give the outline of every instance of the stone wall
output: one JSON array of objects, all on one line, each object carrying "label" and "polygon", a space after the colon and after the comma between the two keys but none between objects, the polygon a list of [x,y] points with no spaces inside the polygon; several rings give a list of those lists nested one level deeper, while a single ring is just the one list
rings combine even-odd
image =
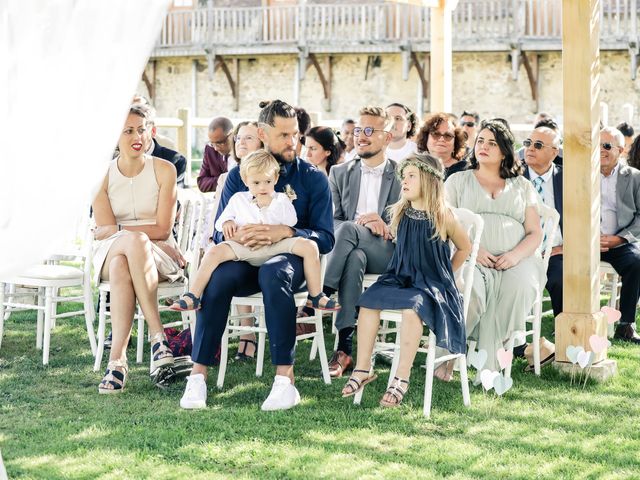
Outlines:
[{"label": "stone wall", "polygon": [[[154,102],[160,116],[175,116],[179,107],[192,107],[193,61],[197,59],[195,116],[208,117],[223,115],[233,118],[256,118],[258,111],[258,101],[265,99],[280,98],[293,104],[295,99],[295,68],[297,57],[290,55],[270,55],[240,58],[240,90],[239,111],[233,111],[234,102],[226,78],[219,68],[212,83],[209,78],[205,58],[163,58],[156,61],[156,97]],[[402,60],[399,54],[379,55],[379,66],[367,68],[367,55],[344,54],[332,56],[332,94],[331,111],[324,112],[322,86],[315,69],[309,68],[299,88],[299,104],[311,112],[316,112],[321,120],[336,120],[355,116],[359,108],[366,104],[385,105],[392,102],[402,102],[415,109],[418,101],[418,75],[413,69],[407,81],[402,81]],[[459,114],[463,109],[477,110],[483,118],[501,115],[513,123],[530,123],[536,112],[525,70],[521,67],[517,81],[512,79],[511,63],[507,53],[483,52],[479,53],[453,53],[453,112]],[[601,52],[601,100],[609,105],[609,124],[615,124],[624,118],[623,103],[636,104],[640,90],[640,80],[632,81],[629,72],[629,55],[625,52]],[[546,111],[562,119],[562,65],[560,52],[546,52],[540,56],[540,111]],[[146,93],[146,88],[141,81],[138,91]],[[638,125],[639,118],[636,111],[634,122]],[[318,56],[321,65],[325,57]],[[198,133],[198,142],[204,141]]]}]

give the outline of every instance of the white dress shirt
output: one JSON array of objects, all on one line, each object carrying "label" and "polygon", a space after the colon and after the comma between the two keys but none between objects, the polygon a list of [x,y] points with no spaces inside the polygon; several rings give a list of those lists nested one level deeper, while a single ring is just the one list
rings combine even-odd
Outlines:
[{"label": "white dress shirt", "polygon": [[619,168],[619,162],[614,168],[608,177],[601,174],[601,233],[605,235],[614,235],[618,232],[617,211],[617,180]]},{"label": "white dress shirt", "polygon": [[292,227],[297,223],[297,215],[292,203],[284,193],[274,192],[271,203],[265,207],[260,207],[254,202],[252,194],[247,191],[235,193],[231,198],[215,224],[215,229],[221,233],[223,230],[222,225],[228,220],[232,220],[239,226],[250,224],[286,225]]},{"label": "white dress shirt", "polygon": [[349,152],[345,152],[344,161],[344,163],[348,162],[354,159],[357,154],[357,151],[355,147]]},{"label": "white dress shirt", "polygon": [[394,149],[388,146],[386,150],[386,157],[391,159],[397,162],[401,162],[403,160],[408,156],[413,153],[417,153],[417,144],[411,140],[407,140],[404,146],[398,149]]},{"label": "white dress shirt", "polygon": [[[529,178],[535,186],[535,178],[541,177],[543,181],[542,184],[542,199],[545,205],[554,209],[556,209],[555,202],[553,182],[553,164],[547,172],[539,176],[532,168],[528,167]],[[552,247],[562,245],[563,241],[560,227],[558,226],[552,243]]]},{"label": "white dress shirt", "polygon": [[373,168],[367,166],[361,160],[361,177],[360,188],[356,210],[355,221],[362,215],[373,212],[378,212],[378,206],[383,174],[389,160],[385,159],[381,164]]}]

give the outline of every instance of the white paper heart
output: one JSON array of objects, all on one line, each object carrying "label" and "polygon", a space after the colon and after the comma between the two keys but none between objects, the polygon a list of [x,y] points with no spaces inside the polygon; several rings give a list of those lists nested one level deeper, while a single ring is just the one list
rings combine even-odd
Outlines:
[{"label": "white paper heart", "polygon": [[501,369],[505,369],[509,365],[511,364],[513,358],[513,354],[511,350],[508,351],[502,348],[501,348],[496,351],[496,356]]},{"label": "white paper heart", "polygon": [[493,386],[495,391],[497,395],[501,396],[506,392],[513,386],[513,382],[512,378],[501,375],[496,376],[493,381]]},{"label": "white paper heart", "polygon": [[567,347],[566,351],[566,355],[571,362],[572,364],[576,364],[578,361],[578,355],[582,352],[584,352],[584,348],[580,346],[575,346],[571,345]]},{"label": "white paper heart", "polygon": [[493,382],[495,378],[499,376],[499,372],[493,371],[486,369],[480,373],[480,377],[483,388],[487,391],[491,390],[493,387]]},{"label": "white paper heart", "polygon": [[486,362],[488,356],[486,350],[482,349],[477,351],[470,351],[468,355],[468,360],[471,366],[473,366],[476,370],[480,371],[484,366]]},{"label": "white paper heart", "polygon": [[607,306],[602,306],[601,311],[605,314],[607,318],[607,323],[612,324],[618,321],[621,317],[621,312],[618,310],[614,308]]},{"label": "white paper heart", "polygon": [[597,354],[603,351],[607,347],[609,342],[607,338],[598,336],[594,334],[589,337],[589,342],[593,352]]},{"label": "white paper heart", "polygon": [[585,368],[590,365],[593,360],[594,356],[594,353],[590,351],[585,351],[583,350],[582,352],[578,353],[577,359],[578,363],[579,366],[584,369]]}]

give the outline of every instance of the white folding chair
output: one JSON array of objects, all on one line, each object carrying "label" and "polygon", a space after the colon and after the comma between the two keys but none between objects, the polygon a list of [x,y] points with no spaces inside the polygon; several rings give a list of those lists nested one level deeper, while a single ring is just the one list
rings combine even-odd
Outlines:
[{"label": "white folding chair", "polygon": [[[246,297],[233,297],[231,305],[236,306],[244,305],[253,307],[255,312],[247,314],[230,315],[221,343],[221,353],[217,381],[217,387],[223,389],[228,359],[229,339],[252,332],[257,335],[258,343],[256,355],[256,376],[261,377],[263,372],[265,341],[267,333],[262,292]],[[314,347],[319,354],[323,379],[326,384],[330,384],[331,380],[328,367],[322,323],[322,310],[315,310],[314,315],[307,317],[300,317],[295,320],[297,324],[312,324],[316,327],[314,332],[303,334],[296,336],[296,341],[313,338],[312,351]],[[294,294],[294,300],[297,308],[306,306],[308,292],[304,291]],[[241,318],[245,318],[250,315],[256,318],[258,326],[242,326],[237,323]],[[321,284],[323,283],[326,264],[326,256],[321,256]]]},{"label": "white folding chair", "polygon": [[[620,277],[611,264],[607,262],[601,261],[600,263],[601,283],[601,293],[609,294],[609,298],[607,305],[612,308],[619,308],[620,293],[622,285]],[[608,323],[607,336],[610,338],[614,337],[615,325]]]},{"label": "white folding chair", "polygon": [[[532,324],[532,329],[523,331],[513,331],[507,343],[507,347],[512,353],[516,341],[526,341],[527,336],[532,335],[532,340],[534,367],[534,371],[536,375],[540,375],[540,346],[541,326],[542,316],[548,314],[549,311],[542,312],[543,300],[543,294],[545,285],[542,281],[538,286],[538,288],[535,301],[532,308],[532,313],[527,316],[525,321]],[[549,240],[540,245],[545,248],[542,253],[543,265],[543,272],[547,271],[551,254],[553,239],[559,224],[560,217],[558,211],[542,203],[540,205],[540,212],[541,222],[543,226],[543,238]],[[511,363],[505,369],[505,377],[511,377]]]},{"label": "white folding chair", "polygon": [[[33,266],[21,274],[12,278],[0,279],[0,345],[2,341],[3,325],[6,311],[37,309],[36,347],[43,350],[43,364],[47,365],[49,361],[51,331],[55,324],[55,320],[80,315],[84,315],[92,355],[96,353],[96,341],[93,328],[94,316],[94,307],[90,281],[91,264],[90,257],[92,232],[89,227],[85,224],[84,240],[81,247],[77,250],[64,255],[64,260],[71,260],[80,262],[80,267],[55,264],[46,264]],[[36,289],[37,299],[37,305],[15,301],[22,295],[33,295],[33,292],[20,293],[10,286],[8,298],[5,300],[5,286],[19,285]],[[81,301],[83,305],[81,310],[57,314],[57,303]],[[69,296],[62,296],[58,293],[61,288],[80,287],[83,295]]]},{"label": "white folding chair", "polygon": [[[434,371],[437,365],[450,360],[458,360],[463,401],[464,406],[470,406],[470,398],[468,381],[466,357],[465,353],[443,355],[436,358],[436,336],[431,330],[427,338],[428,345],[426,349],[420,347],[418,351],[427,353],[425,387],[423,413],[425,417],[430,417]],[[453,213],[466,230],[472,243],[472,250],[458,277],[463,280],[463,313],[466,321],[473,283],[475,264],[484,225],[482,218],[478,215],[466,209],[460,208],[452,208]],[[373,371],[376,352],[393,348],[393,360],[389,377],[388,386],[390,386],[398,367],[400,343],[400,332],[398,328],[396,335],[395,344],[384,342],[376,342],[372,359],[371,374]],[[384,310],[381,314],[381,320],[394,322],[398,325],[402,320],[402,313],[398,311]],[[363,389],[354,396],[354,404],[361,404]]]},{"label": "white folding chair", "polygon": [[[189,278],[193,278],[199,265],[199,258],[200,237],[204,215],[204,200],[201,194],[193,190],[179,189],[178,196],[181,206],[177,235],[177,243],[186,260],[185,273],[185,278],[175,282],[161,281],[158,285],[158,300],[181,295],[189,290]],[[100,298],[97,350],[94,365],[94,371],[99,371],[102,360],[106,328],[106,324],[110,322],[110,315],[107,311],[107,293],[111,291],[109,282],[101,282],[98,287]],[[145,320],[139,305],[135,317],[138,321],[136,362],[141,363],[143,359]],[[181,314],[181,320],[164,324],[164,327],[180,326],[191,327],[192,337],[195,330],[195,311],[188,311]],[[160,305],[160,311],[168,310],[168,306]]]}]

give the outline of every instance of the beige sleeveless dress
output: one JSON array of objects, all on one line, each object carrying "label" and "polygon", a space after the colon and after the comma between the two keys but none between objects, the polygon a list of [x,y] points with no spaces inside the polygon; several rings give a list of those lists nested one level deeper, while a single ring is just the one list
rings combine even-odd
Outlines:
[{"label": "beige sleeveless dress", "polygon": [[[118,158],[110,162],[108,173],[108,198],[117,223],[124,226],[153,225],[156,221],[159,187],[156,177],[153,157],[146,155],[144,169],[134,177],[126,177],[120,172],[117,164]],[[152,249],[155,262],[161,276],[172,282],[183,277],[183,271],[174,260],[153,242]],[[127,235],[126,231],[122,230],[103,240],[95,242],[93,257],[94,277],[97,284],[100,280],[100,274],[111,245],[122,235]],[[174,237],[171,235],[164,243],[177,247]]]}]

